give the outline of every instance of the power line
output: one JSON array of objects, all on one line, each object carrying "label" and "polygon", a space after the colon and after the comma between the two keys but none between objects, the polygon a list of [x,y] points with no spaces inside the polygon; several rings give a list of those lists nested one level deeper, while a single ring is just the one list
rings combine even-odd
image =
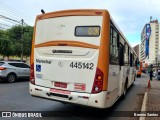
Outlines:
[{"label": "power line", "polygon": [[28,17],[20,15],[16,13],[15,14],[13,10],[7,10],[6,8],[2,8],[0,4],[0,14],[5,15],[14,19],[17,19],[17,15],[20,19],[21,18],[25,19],[25,21],[31,21],[32,19]]},{"label": "power line", "polygon": [[[7,20],[8,23],[8,19],[12,24],[14,22],[20,24],[21,24],[21,21],[18,21],[11,18],[7,17],[3,15],[0,15],[0,19]],[[28,24],[24,22],[24,25],[30,26]]]},{"label": "power line", "polygon": [[6,28],[5,28],[1,26],[0,25],[0,30],[6,30]]},{"label": "power line", "polygon": [[0,15],[0,18],[3,18],[8,20],[13,21],[17,23],[20,23],[20,21],[15,20],[11,18],[9,18],[3,15]]},{"label": "power line", "polygon": [[[30,17],[28,18],[33,18],[27,14],[25,14],[22,12],[14,8],[13,7],[6,4],[1,1],[0,0],[1,5],[2,5],[13,11],[13,10],[16,11],[17,14],[17,12],[26,16],[28,17],[26,18]],[[22,9],[21,8],[21,10],[22,10]]]},{"label": "power line", "polygon": [[2,24],[3,23],[4,23],[10,26],[18,25],[19,24],[12,21],[2,18],[3,19],[0,19]]},{"label": "power line", "polygon": [[22,12],[14,8],[13,7],[6,4],[0,1],[0,14],[6,16],[15,20],[19,21],[21,20],[17,20],[17,17],[21,19],[24,19],[25,21],[25,23],[27,26],[28,24],[26,24],[26,23],[31,23],[32,25],[32,23],[34,19],[34,18],[26,14],[25,14]]},{"label": "power line", "polygon": [[7,29],[11,28],[13,26],[10,26],[6,24],[0,23],[0,27]]},{"label": "power line", "polygon": [[2,15],[6,15],[5,16],[9,17],[18,21],[17,17],[16,16],[16,15],[9,14],[9,13],[4,11],[0,11],[1,16]]}]

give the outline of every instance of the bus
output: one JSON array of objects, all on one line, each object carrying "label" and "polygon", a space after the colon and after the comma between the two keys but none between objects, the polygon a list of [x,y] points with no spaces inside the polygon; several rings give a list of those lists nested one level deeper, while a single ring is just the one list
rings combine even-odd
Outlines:
[{"label": "bus", "polygon": [[142,62],[143,61],[139,62],[138,66],[140,66],[138,68],[137,77],[141,77],[142,71]]},{"label": "bus", "polygon": [[136,54],[120,30],[111,17],[107,10],[97,9],[78,9],[76,10],[65,10],[41,14],[36,17],[32,45],[30,65],[30,81],[29,86],[30,94],[34,97],[38,97],[60,102],[65,103],[71,103],[90,107],[101,108],[107,108],[112,106],[121,96],[125,97],[127,90],[133,83],[135,79],[136,75],[136,62],[137,56]]}]

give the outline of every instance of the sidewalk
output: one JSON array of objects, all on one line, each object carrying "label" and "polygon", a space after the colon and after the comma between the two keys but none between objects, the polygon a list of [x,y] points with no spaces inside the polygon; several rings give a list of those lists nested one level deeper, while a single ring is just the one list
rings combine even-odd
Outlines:
[{"label": "sidewalk", "polygon": [[[150,89],[146,88],[146,91],[144,97],[141,111],[143,112],[144,111],[151,111],[148,113],[156,113],[154,114],[159,116],[157,117],[140,117],[140,120],[160,120],[160,80],[156,80],[156,78],[152,78],[154,79],[149,83],[151,83],[151,87]],[[157,113],[158,111],[158,115]]]}]

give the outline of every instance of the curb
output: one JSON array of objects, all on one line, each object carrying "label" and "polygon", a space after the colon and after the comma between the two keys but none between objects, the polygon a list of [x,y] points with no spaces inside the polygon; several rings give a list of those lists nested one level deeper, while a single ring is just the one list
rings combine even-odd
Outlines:
[{"label": "curb", "polygon": [[[144,111],[146,111],[146,106],[147,96],[148,92],[145,92],[145,93],[142,105],[141,112]],[[139,120],[145,120],[145,117],[140,117]]]}]

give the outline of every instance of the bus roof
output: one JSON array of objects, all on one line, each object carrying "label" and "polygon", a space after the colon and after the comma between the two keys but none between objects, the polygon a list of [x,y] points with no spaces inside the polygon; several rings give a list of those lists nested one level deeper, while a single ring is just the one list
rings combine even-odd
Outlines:
[{"label": "bus roof", "polygon": [[121,35],[125,40],[125,41],[134,53],[135,54],[137,55],[129,43],[124,35],[116,24],[113,19],[110,15],[108,11],[109,10],[103,9],[74,9],[72,10],[63,10],[52,12],[47,13],[43,14],[37,15],[36,21],[50,18],[65,16],[78,16],[82,15],[85,16],[83,15],[88,16],[105,16],[103,15],[108,14],[110,17],[111,22],[112,22],[117,29]]},{"label": "bus roof", "polygon": [[37,20],[40,20],[50,18],[64,16],[78,16],[82,15],[85,16],[83,15],[88,16],[98,16],[96,15],[101,16],[102,16],[106,13],[109,14],[109,12],[107,10],[103,9],[76,9],[72,10],[64,10],[52,12],[47,13],[43,14],[37,15]]}]

